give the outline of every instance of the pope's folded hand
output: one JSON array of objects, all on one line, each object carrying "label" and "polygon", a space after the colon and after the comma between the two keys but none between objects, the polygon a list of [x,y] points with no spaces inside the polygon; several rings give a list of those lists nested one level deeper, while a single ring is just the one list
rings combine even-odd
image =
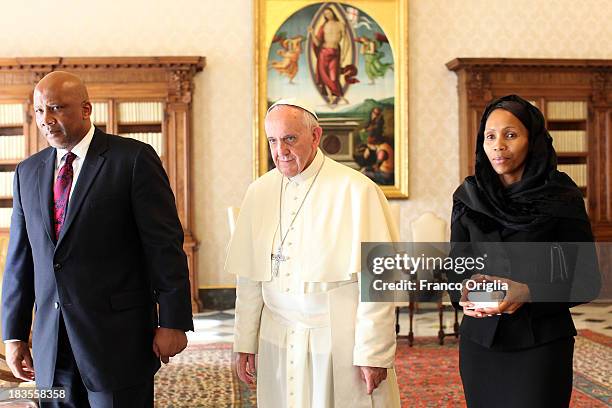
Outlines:
[{"label": "pope's folded hand", "polygon": [[238,352],[236,355],[236,369],[239,379],[245,383],[250,385],[255,383],[256,373],[256,363],[255,354]]},{"label": "pope's folded hand", "polygon": [[385,380],[387,376],[387,368],[375,367],[363,367],[359,367],[362,380],[366,383],[367,393],[370,394],[379,386],[381,382]]}]

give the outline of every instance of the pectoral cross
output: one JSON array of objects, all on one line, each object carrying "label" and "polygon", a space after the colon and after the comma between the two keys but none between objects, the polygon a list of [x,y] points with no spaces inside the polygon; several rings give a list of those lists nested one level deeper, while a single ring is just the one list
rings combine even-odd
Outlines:
[{"label": "pectoral cross", "polygon": [[280,245],[275,253],[271,254],[271,258],[273,262],[273,273],[274,277],[278,277],[279,273],[280,265],[280,263],[286,260],[287,260],[282,253],[282,248]]}]

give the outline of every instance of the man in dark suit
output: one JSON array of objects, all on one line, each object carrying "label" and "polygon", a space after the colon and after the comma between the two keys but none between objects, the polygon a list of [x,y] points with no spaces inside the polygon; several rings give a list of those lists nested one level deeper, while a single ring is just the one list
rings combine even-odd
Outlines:
[{"label": "man in dark suit", "polygon": [[[48,407],[153,407],[153,376],[163,362],[183,350],[187,343],[185,332],[193,329],[187,263],[182,247],[183,234],[169,182],[158,157],[151,146],[134,140],[107,134],[92,126],[90,116],[92,108],[85,86],[77,76],[64,72],[52,72],[39,81],[34,92],[34,107],[37,125],[50,146],[19,164],[15,171],[13,209],[8,253],[2,291],[2,325],[8,364],[15,376],[27,380],[36,379],[38,387],[66,387],[68,401],[44,403]],[[35,311],[33,334],[33,363],[28,346],[33,306]]]}]

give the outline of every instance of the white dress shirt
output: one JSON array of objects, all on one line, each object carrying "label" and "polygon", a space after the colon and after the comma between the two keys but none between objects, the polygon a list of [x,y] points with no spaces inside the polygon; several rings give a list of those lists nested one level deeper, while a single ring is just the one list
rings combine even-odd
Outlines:
[{"label": "white dress shirt", "polygon": [[[74,191],[78,177],[93,137],[95,130],[95,126],[91,125],[90,129],[80,142],[70,150],[76,157],[72,163],[73,173],[73,178],[69,198],[70,199]],[[65,161],[65,157],[69,150],[57,148],[56,151],[56,160],[54,178],[56,180],[60,169]]]}]

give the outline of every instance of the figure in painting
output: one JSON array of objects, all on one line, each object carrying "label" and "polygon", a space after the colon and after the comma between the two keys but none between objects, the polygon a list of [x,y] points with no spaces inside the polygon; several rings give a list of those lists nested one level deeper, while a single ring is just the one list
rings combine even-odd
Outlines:
[{"label": "figure in painting", "polygon": [[308,32],[311,36],[316,57],[316,64],[315,81],[317,86],[320,90],[321,95],[326,96],[328,103],[332,105],[336,105],[341,101],[348,104],[348,100],[344,96],[344,90],[340,82],[340,77],[344,76],[345,83],[352,84],[359,81],[354,77],[357,73],[357,68],[352,64],[342,67],[341,62],[342,54],[341,43],[346,40],[345,36],[346,26],[336,15],[332,9],[328,7],[323,12],[324,21],[315,34],[313,26],[308,27]]},{"label": "figure in painting", "polygon": [[375,106],[371,111],[370,116],[366,124],[363,129],[360,133],[361,135],[362,141],[366,141],[368,136],[369,137],[379,138],[383,136],[384,124],[384,119],[381,107]]},{"label": "figure in painting", "polygon": [[386,139],[383,133],[384,127],[384,118],[382,109],[379,107],[374,107],[371,111],[369,119],[360,134],[365,143],[362,144],[358,147],[354,156],[355,161],[361,166],[361,172],[380,185],[394,185],[394,153],[393,146]]},{"label": "figure in painting", "polygon": [[289,77],[289,83],[293,84],[293,81],[298,72],[299,67],[297,63],[302,52],[302,43],[305,39],[301,34],[287,39],[283,32],[274,38],[272,42],[277,43],[282,47],[275,52],[283,59],[279,60],[275,60],[271,61],[270,66],[280,74]]},{"label": "figure in painting", "polygon": [[363,55],[365,64],[365,69],[371,85],[375,84],[375,79],[384,77],[388,69],[393,70],[393,63],[382,62],[382,60],[385,56],[385,52],[379,51],[383,43],[388,43],[388,40],[386,36],[377,32],[373,39],[366,36],[359,37],[354,41],[361,43],[360,52]]}]

